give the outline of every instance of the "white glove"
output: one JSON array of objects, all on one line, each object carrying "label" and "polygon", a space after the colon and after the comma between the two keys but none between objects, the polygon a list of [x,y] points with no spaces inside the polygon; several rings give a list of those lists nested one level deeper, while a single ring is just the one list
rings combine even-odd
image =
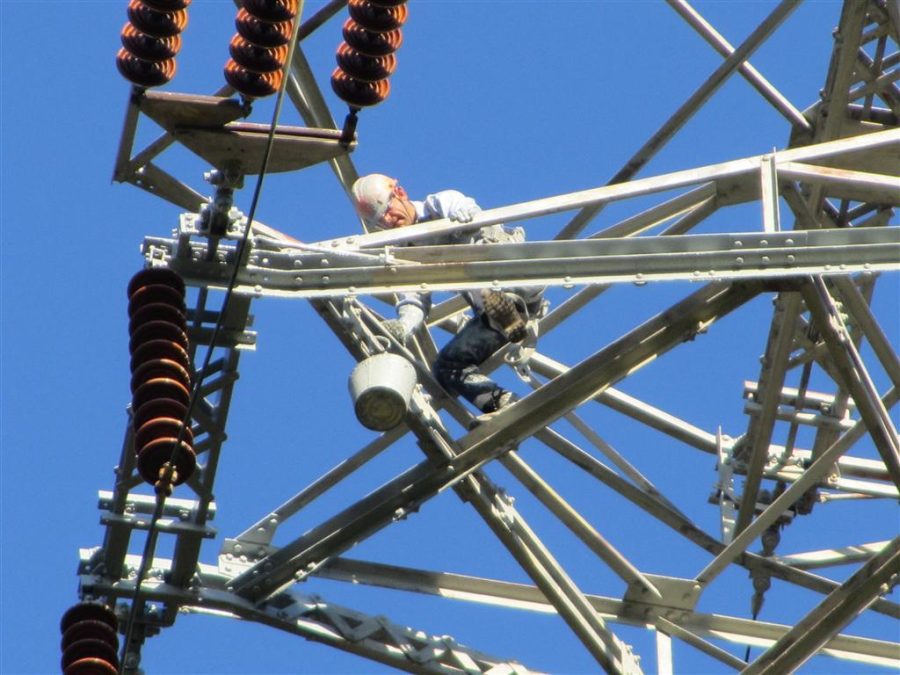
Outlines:
[{"label": "white glove", "polygon": [[462,223],[468,223],[472,221],[477,214],[481,211],[480,207],[473,203],[468,205],[461,205],[456,207],[449,215],[449,219]]}]

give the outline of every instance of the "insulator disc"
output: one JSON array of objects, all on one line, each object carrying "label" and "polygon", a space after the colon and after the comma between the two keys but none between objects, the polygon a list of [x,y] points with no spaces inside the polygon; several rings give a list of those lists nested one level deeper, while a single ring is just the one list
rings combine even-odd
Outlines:
[{"label": "insulator disc", "polygon": [[407,0],[368,0],[372,4],[381,7],[396,7],[405,4]]},{"label": "insulator disc", "polygon": [[[167,12],[185,9],[191,2],[191,0],[143,0],[144,4],[158,11]],[[379,0],[379,2],[384,2],[384,0]]]},{"label": "insulator disc", "polygon": [[117,651],[118,647],[118,640],[116,630],[111,626],[105,622],[100,620],[84,620],[72,624],[63,634],[61,641],[61,648],[64,650],[76,642],[85,639],[92,639],[104,641]]},{"label": "insulator disc", "polygon": [[297,12],[299,3],[298,0],[244,0],[242,4],[245,9],[252,15],[264,21],[276,22],[287,21],[293,19]]},{"label": "insulator disc", "polygon": [[372,56],[383,56],[393,53],[402,45],[402,33],[399,29],[381,33],[368,30],[356,22],[352,18],[348,18],[345,22],[342,29],[343,36],[346,43],[359,52]]},{"label": "insulator disc", "polygon": [[176,70],[176,63],[174,59],[163,61],[150,61],[138,58],[123,48],[117,53],[116,64],[120,74],[135,85],[146,88],[156,87],[167,83],[174,77]]},{"label": "insulator disc", "polygon": [[156,398],[143,403],[133,414],[133,425],[134,429],[138,429],[152,419],[163,417],[172,418],[180,420],[184,420],[187,414],[188,406],[178,400],[165,398]]},{"label": "insulator disc", "polygon": [[172,482],[175,486],[182,483],[190,477],[196,466],[196,457],[192,449],[183,441],[176,447],[176,438],[160,438],[144,446],[137,458],[137,464],[138,470],[145,481],[153,485],[160,479],[160,471],[166,463],[173,462],[177,474]]},{"label": "insulator disc", "polygon": [[162,61],[173,58],[179,51],[182,43],[180,35],[164,38],[157,38],[141,32],[131,23],[126,23],[123,27],[121,33],[121,43],[128,52],[141,59],[152,61]]},{"label": "insulator disc", "polygon": [[134,313],[129,322],[129,334],[133,335],[140,327],[154,321],[165,321],[178,326],[181,330],[186,331],[186,318],[185,313],[176,306],[173,306],[166,303],[149,303]]},{"label": "insulator disc", "polygon": [[116,630],[118,627],[118,621],[114,612],[108,606],[95,602],[82,602],[73,606],[66,611],[60,621],[60,629],[63,634],[73,625],[78,622],[95,620],[101,621]]},{"label": "insulator disc", "polygon": [[186,289],[184,281],[180,275],[169,268],[159,267],[149,267],[141,270],[131,277],[127,289],[127,297],[131,298],[140,288],[151,285],[160,284],[174,288],[182,298]]},{"label": "insulator disc", "polygon": [[160,339],[146,342],[135,349],[130,359],[130,371],[133,372],[144,363],[156,359],[168,359],[174,361],[190,372],[191,366],[189,354],[179,343],[168,340]]},{"label": "insulator disc", "polygon": [[387,78],[395,71],[397,62],[396,57],[392,54],[385,56],[377,57],[369,56],[355,50],[345,43],[341,43],[338,48],[336,57],[339,67],[351,77],[368,82],[373,82]]},{"label": "insulator disc", "polygon": [[94,658],[101,659],[112,664],[118,665],[118,660],[115,647],[111,646],[106,641],[95,639],[85,639],[74,642],[63,651],[61,666],[63,670],[73,663],[81,659],[88,658]]},{"label": "insulator disc", "polygon": [[135,433],[135,441],[134,446],[138,454],[156,440],[165,438],[176,439],[180,436],[183,443],[193,451],[193,434],[189,426],[184,426],[182,419],[160,417],[148,420]]},{"label": "insulator disc", "polygon": [[186,406],[190,404],[190,390],[181,383],[176,380],[165,378],[157,378],[147,381],[137,388],[132,397],[132,407],[135,411],[139,409],[150,400],[169,398],[175,400]]},{"label": "insulator disc", "polygon": [[118,667],[104,659],[88,657],[74,662],[64,669],[63,675],[118,675]]},{"label": "insulator disc", "polygon": [[332,74],[331,80],[332,88],[339,97],[351,106],[364,107],[376,105],[386,99],[390,91],[389,81],[385,79],[375,82],[367,82],[353,78],[338,67]]},{"label": "insulator disc", "polygon": [[147,305],[157,303],[164,303],[170,306],[177,308],[182,314],[186,315],[186,306],[183,293],[179,293],[176,289],[160,284],[151,284],[139,288],[133,293],[128,302],[128,314],[130,318]]},{"label": "insulator disc", "polygon": [[279,70],[263,73],[257,73],[241,67],[232,59],[228,59],[224,71],[225,79],[232,87],[247,98],[260,98],[272,95],[278,91],[283,77],[283,72]]},{"label": "insulator disc", "polygon": [[165,378],[176,380],[189,389],[191,388],[191,376],[189,372],[176,362],[168,359],[154,359],[141,364],[136,369],[133,373],[130,383],[132,394],[144,383],[154,379]]},{"label": "insulator disc", "polygon": [[127,12],[130,21],[140,31],[151,36],[161,38],[172,37],[182,32],[188,23],[188,19],[186,10],[166,11],[157,11],[140,0],[130,0]]},{"label": "insulator disc", "polygon": [[138,347],[151,340],[162,339],[176,342],[187,351],[189,345],[187,334],[182,328],[177,325],[167,321],[149,321],[138,328],[133,332],[129,345],[129,353],[133,354]]},{"label": "insulator disc", "polygon": [[234,24],[238,33],[252,43],[264,47],[276,47],[288,44],[292,33],[292,21],[272,22],[261,21],[242,8],[238,13]]},{"label": "insulator disc", "polygon": [[369,30],[377,32],[385,32],[400,28],[405,22],[408,16],[408,8],[405,3],[392,7],[377,6],[368,0],[349,0],[348,7],[350,16],[359,24]]},{"label": "insulator disc", "polygon": [[288,54],[288,45],[283,45],[278,47],[266,48],[254,44],[238,34],[232,38],[229,48],[232,59],[240,66],[254,72],[266,73],[283,68]]}]

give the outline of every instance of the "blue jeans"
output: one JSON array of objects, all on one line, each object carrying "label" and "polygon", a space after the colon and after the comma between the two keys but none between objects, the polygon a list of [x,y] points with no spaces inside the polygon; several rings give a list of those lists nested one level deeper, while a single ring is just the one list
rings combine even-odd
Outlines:
[{"label": "blue jeans", "polygon": [[434,374],[439,383],[452,395],[463,397],[483,412],[492,412],[498,398],[505,390],[481,372],[479,366],[508,342],[504,335],[490,327],[486,318],[482,313],[469,321],[438,353],[433,369]]}]

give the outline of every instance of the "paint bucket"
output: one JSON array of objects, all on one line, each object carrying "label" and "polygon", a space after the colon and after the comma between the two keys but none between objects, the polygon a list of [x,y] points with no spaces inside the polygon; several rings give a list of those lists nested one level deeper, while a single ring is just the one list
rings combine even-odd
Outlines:
[{"label": "paint bucket", "polygon": [[386,431],[400,424],[406,415],[413,388],[416,383],[415,368],[408,360],[398,355],[389,353],[380,353],[359,362],[352,372],[349,381],[349,388],[357,418],[367,428],[377,431]]}]

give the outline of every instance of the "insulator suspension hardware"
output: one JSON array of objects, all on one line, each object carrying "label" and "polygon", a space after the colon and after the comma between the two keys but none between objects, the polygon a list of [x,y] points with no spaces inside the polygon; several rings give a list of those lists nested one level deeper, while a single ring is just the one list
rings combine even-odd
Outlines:
[{"label": "insulator suspension hardware", "polygon": [[298,10],[299,0],[244,0],[235,21],[237,32],[231,39],[229,50],[231,58],[227,61],[224,70],[225,80],[246,99],[260,98],[274,94],[281,85],[289,48],[288,44],[292,33],[293,22]]},{"label": "insulator suspension hardware", "polygon": [[116,675],[119,671],[117,626],[118,622],[114,612],[105,605],[92,602],[84,602],[75,605],[65,612],[60,622],[62,655],[61,668],[64,675]]},{"label": "insulator suspension hardware", "polygon": [[130,0],[127,11],[129,20],[121,31],[122,46],[116,57],[117,68],[124,77],[137,86],[147,88],[159,86],[171,80],[176,72],[175,57],[181,47],[181,34],[188,22],[186,7],[191,0]]},{"label": "insulator suspension hardware", "polygon": [[131,363],[132,419],[138,470],[144,480],[168,492],[171,484],[176,485],[188,480],[196,465],[192,432],[186,421],[191,396],[192,380],[187,332],[184,282],[178,274],[165,268],[148,268],[136,274],[128,285],[128,307]]},{"label": "insulator suspension hardware", "polygon": [[361,108],[373,106],[385,100],[390,92],[389,78],[395,70],[397,61],[394,53],[402,43],[401,26],[407,21],[408,11],[405,1],[387,0],[349,0],[348,7],[350,18],[345,22],[342,30],[344,41],[338,46],[336,55],[337,65],[331,76],[332,89],[349,107],[349,113],[345,120],[340,142],[347,147],[351,141],[358,121],[357,114]]}]

